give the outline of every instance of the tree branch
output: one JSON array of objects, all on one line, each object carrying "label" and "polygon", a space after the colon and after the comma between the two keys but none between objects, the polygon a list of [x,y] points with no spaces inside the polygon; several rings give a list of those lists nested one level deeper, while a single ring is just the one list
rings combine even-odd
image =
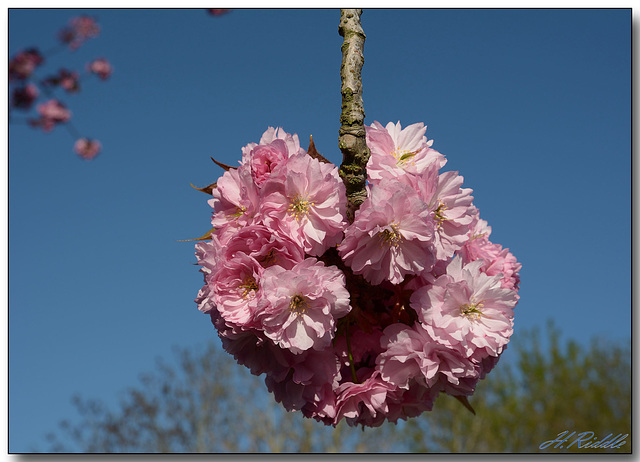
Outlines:
[{"label": "tree branch", "polygon": [[343,154],[343,161],[340,167],[340,175],[345,185],[348,199],[347,216],[349,223],[353,221],[355,211],[366,198],[366,167],[370,154],[366,141],[364,122],[365,115],[363,105],[361,72],[364,61],[363,53],[364,43],[366,37],[361,26],[360,17],[362,13],[362,9],[341,9],[341,16],[339,28],[339,33],[344,39],[342,49],[341,81],[342,107],[340,120],[341,124],[339,132],[339,147]]}]

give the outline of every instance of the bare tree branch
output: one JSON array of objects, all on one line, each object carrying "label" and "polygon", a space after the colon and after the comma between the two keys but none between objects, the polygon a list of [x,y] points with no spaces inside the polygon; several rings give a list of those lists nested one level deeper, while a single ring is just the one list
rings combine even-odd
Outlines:
[{"label": "bare tree branch", "polygon": [[340,175],[346,187],[348,203],[347,212],[347,218],[351,223],[357,209],[366,197],[366,167],[370,154],[369,150],[366,144],[366,135],[364,125],[365,116],[362,97],[362,83],[361,72],[364,61],[363,53],[364,43],[366,37],[362,29],[360,17],[362,13],[362,9],[342,9],[339,30],[339,34],[344,38],[342,49],[341,81],[342,107],[340,120],[341,124],[339,132],[339,147],[343,154],[343,161],[340,168]]}]

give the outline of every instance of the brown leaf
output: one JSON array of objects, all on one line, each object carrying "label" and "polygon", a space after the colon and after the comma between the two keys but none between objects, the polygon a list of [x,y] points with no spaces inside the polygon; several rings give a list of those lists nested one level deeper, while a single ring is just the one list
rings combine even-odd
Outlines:
[{"label": "brown leaf", "polygon": [[217,161],[212,157],[210,157],[213,162],[220,167],[226,171],[230,170],[231,169],[235,169],[235,167],[232,167]]},{"label": "brown leaf", "polygon": [[212,191],[217,187],[217,183],[213,183],[203,188],[199,188],[190,183],[191,187],[192,187],[195,189],[210,195],[212,195]]},{"label": "brown leaf", "polygon": [[310,142],[309,147],[307,151],[310,156],[322,162],[327,163],[332,163],[328,160],[318,152],[316,148],[311,134],[310,136]]},{"label": "brown leaf", "polygon": [[455,398],[462,403],[464,407],[468,409],[472,414],[476,415],[475,411],[469,402],[466,396],[459,396],[457,395],[453,397]]},{"label": "brown leaf", "polygon": [[212,239],[211,238],[212,233],[215,231],[215,228],[213,228],[210,230],[202,236],[198,238],[192,239],[188,239],[178,240],[179,242],[196,241]]}]

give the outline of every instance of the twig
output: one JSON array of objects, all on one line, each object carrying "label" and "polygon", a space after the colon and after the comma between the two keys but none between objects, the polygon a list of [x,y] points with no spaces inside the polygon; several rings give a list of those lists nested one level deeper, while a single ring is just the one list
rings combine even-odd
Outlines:
[{"label": "twig", "polygon": [[341,81],[342,107],[340,120],[341,124],[339,132],[339,147],[343,154],[343,161],[340,167],[340,175],[345,185],[348,199],[347,216],[349,223],[353,221],[355,211],[366,198],[366,167],[370,154],[369,150],[366,144],[366,135],[364,125],[365,114],[363,109],[361,72],[364,61],[363,53],[364,43],[366,37],[361,26],[360,17],[362,13],[362,9],[341,9],[341,16],[339,28],[339,34],[344,38],[342,49]]}]

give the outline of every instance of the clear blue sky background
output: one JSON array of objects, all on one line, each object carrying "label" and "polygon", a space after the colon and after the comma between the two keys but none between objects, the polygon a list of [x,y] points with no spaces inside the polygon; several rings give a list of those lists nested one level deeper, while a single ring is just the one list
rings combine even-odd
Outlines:
[{"label": "clear blue sky background", "polygon": [[[89,78],[78,95],[62,96],[73,112],[73,123],[83,135],[99,138],[105,150],[94,162],[84,162],[72,152],[73,139],[62,126],[47,135],[18,124],[9,127],[9,451],[20,452],[43,446],[43,436],[63,418],[75,415],[69,399],[76,392],[114,402],[119,390],[136,383],[138,373],[152,369],[155,356],[171,357],[171,346],[197,346],[216,336],[207,316],[199,313],[193,300],[203,282],[194,260],[193,243],[176,241],[199,236],[209,229],[210,211],[206,196],[188,185],[209,185],[222,173],[208,157],[233,165],[240,159],[242,146],[258,140],[269,124],[297,133],[305,146],[311,133],[320,152],[338,164],[342,158],[337,147],[340,104],[338,10],[235,10],[219,18],[194,10],[10,10],[9,15],[9,54],[34,44],[44,50],[54,47],[56,32],[75,14],[96,15],[103,32],[74,53],[65,51],[49,58],[39,74],[62,66],[80,68],[94,57],[105,56],[113,63],[115,74],[105,84]],[[460,170],[484,219],[493,227],[492,240],[510,248],[523,265],[520,302],[516,314],[516,332],[554,320],[565,336],[586,343],[596,334],[609,339],[630,339],[631,330],[631,10],[387,10],[364,10],[363,25],[367,36],[363,75],[366,122],[426,123],[435,148],[448,157],[447,170]]]}]

